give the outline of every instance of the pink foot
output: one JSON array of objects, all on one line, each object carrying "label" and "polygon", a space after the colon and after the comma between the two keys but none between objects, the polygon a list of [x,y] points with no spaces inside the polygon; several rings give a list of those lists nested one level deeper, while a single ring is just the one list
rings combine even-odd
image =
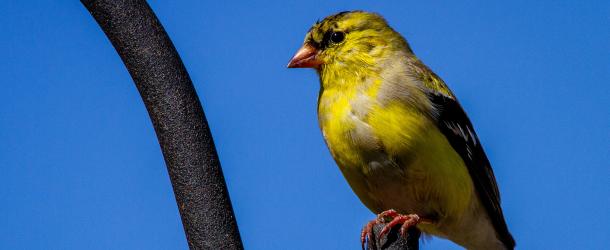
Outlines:
[{"label": "pink foot", "polygon": [[414,214],[403,215],[392,209],[381,212],[376,219],[372,220],[365,225],[361,233],[361,239],[362,249],[365,249],[365,243],[367,238],[374,245],[375,243],[373,237],[373,228],[376,224],[383,223],[387,223],[386,218],[388,217],[393,218],[384,227],[380,233],[378,238],[381,238],[391,230],[395,226],[401,224],[400,233],[402,237],[406,237],[408,229],[413,226],[419,223],[421,219],[418,215]]},{"label": "pink foot", "polygon": [[[369,221],[364,227],[361,232],[361,242],[362,250],[366,249],[365,248],[366,239],[373,240],[373,227],[380,222],[376,219]],[[374,245],[375,244],[374,240],[373,242],[370,242]]]},{"label": "pink foot", "polygon": [[390,231],[393,227],[397,225],[402,224],[402,225],[399,232],[402,237],[406,237],[408,229],[413,226],[414,226],[420,222],[420,218],[418,215],[414,214],[403,215],[401,214],[397,214],[390,222],[386,224],[380,233],[379,237],[381,238],[382,237]]}]

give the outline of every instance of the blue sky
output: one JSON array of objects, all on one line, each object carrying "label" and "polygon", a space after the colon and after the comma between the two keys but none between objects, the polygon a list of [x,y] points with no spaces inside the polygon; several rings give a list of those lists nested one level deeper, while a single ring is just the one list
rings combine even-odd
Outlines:
[{"label": "blue sky", "polygon": [[[285,66],[313,22],[337,11],[359,9],[380,12],[396,30],[405,36],[418,56],[448,83],[460,99],[475,126],[495,170],[509,227],[521,249],[600,249],[610,247],[610,35],[610,2],[606,1],[469,1],[459,4],[454,1],[318,1],[249,3],[224,1],[149,1],[182,57],[201,98],[212,129],[246,249],[310,249],[321,244],[329,249],[357,249],[360,227],[374,216],[361,204],[342,177],[323,142],[316,119],[317,77],[313,70],[287,70]],[[114,49],[84,7],[77,1],[4,1],[0,2],[0,164],[0,249],[187,249],[186,242],[165,166],[151,124],[136,88]],[[427,239],[421,249],[460,249],[444,239]]]}]

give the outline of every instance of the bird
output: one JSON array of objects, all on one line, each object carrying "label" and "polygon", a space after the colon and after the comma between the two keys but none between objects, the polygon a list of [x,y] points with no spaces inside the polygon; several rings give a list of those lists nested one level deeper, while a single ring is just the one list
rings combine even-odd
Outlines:
[{"label": "bird", "polygon": [[392,28],[380,14],[358,10],[340,12],[319,20],[308,30],[302,45],[288,63],[287,68],[314,68],[319,78],[320,88],[317,104],[318,121],[325,143],[344,177],[361,202],[378,217],[365,225],[360,236],[363,249],[367,240],[372,241],[372,227],[379,223],[385,223],[381,236],[387,234],[393,226],[400,226],[400,234],[404,236],[409,228],[415,227],[425,234],[448,239],[467,249],[514,249],[515,243],[506,223],[500,203],[500,195],[492,168],[472,124],[464,110],[447,84],[417,57],[404,37]]}]

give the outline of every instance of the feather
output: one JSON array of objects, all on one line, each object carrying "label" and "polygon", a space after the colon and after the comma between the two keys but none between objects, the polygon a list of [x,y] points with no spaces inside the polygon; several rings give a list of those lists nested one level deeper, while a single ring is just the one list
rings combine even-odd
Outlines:
[{"label": "feather", "polygon": [[429,95],[431,100],[438,110],[437,125],[448,140],[456,152],[461,156],[467,167],[475,187],[477,193],[495,229],[499,239],[510,249],[514,248],[515,242],[507,227],[500,204],[500,196],[491,165],[478,139],[471,123],[461,105],[453,98],[437,92]]}]

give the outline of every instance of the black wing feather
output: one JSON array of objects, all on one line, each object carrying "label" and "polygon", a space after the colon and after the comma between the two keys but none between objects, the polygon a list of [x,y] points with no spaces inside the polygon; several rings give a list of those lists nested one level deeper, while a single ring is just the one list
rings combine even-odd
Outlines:
[{"label": "black wing feather", "polygon": [[494,174],[489,161],[481,145],[470,121],[458,101],[451,97],[438,93],[429,95],[431,100],[438,110],[437,125],[448,140],[454,149],[461,157],[467,167],[481,201],[486,210],[499,238],[505,245],[509,249],[514,249],[515,242],[507,227],[500,204],[500,197]]}]

